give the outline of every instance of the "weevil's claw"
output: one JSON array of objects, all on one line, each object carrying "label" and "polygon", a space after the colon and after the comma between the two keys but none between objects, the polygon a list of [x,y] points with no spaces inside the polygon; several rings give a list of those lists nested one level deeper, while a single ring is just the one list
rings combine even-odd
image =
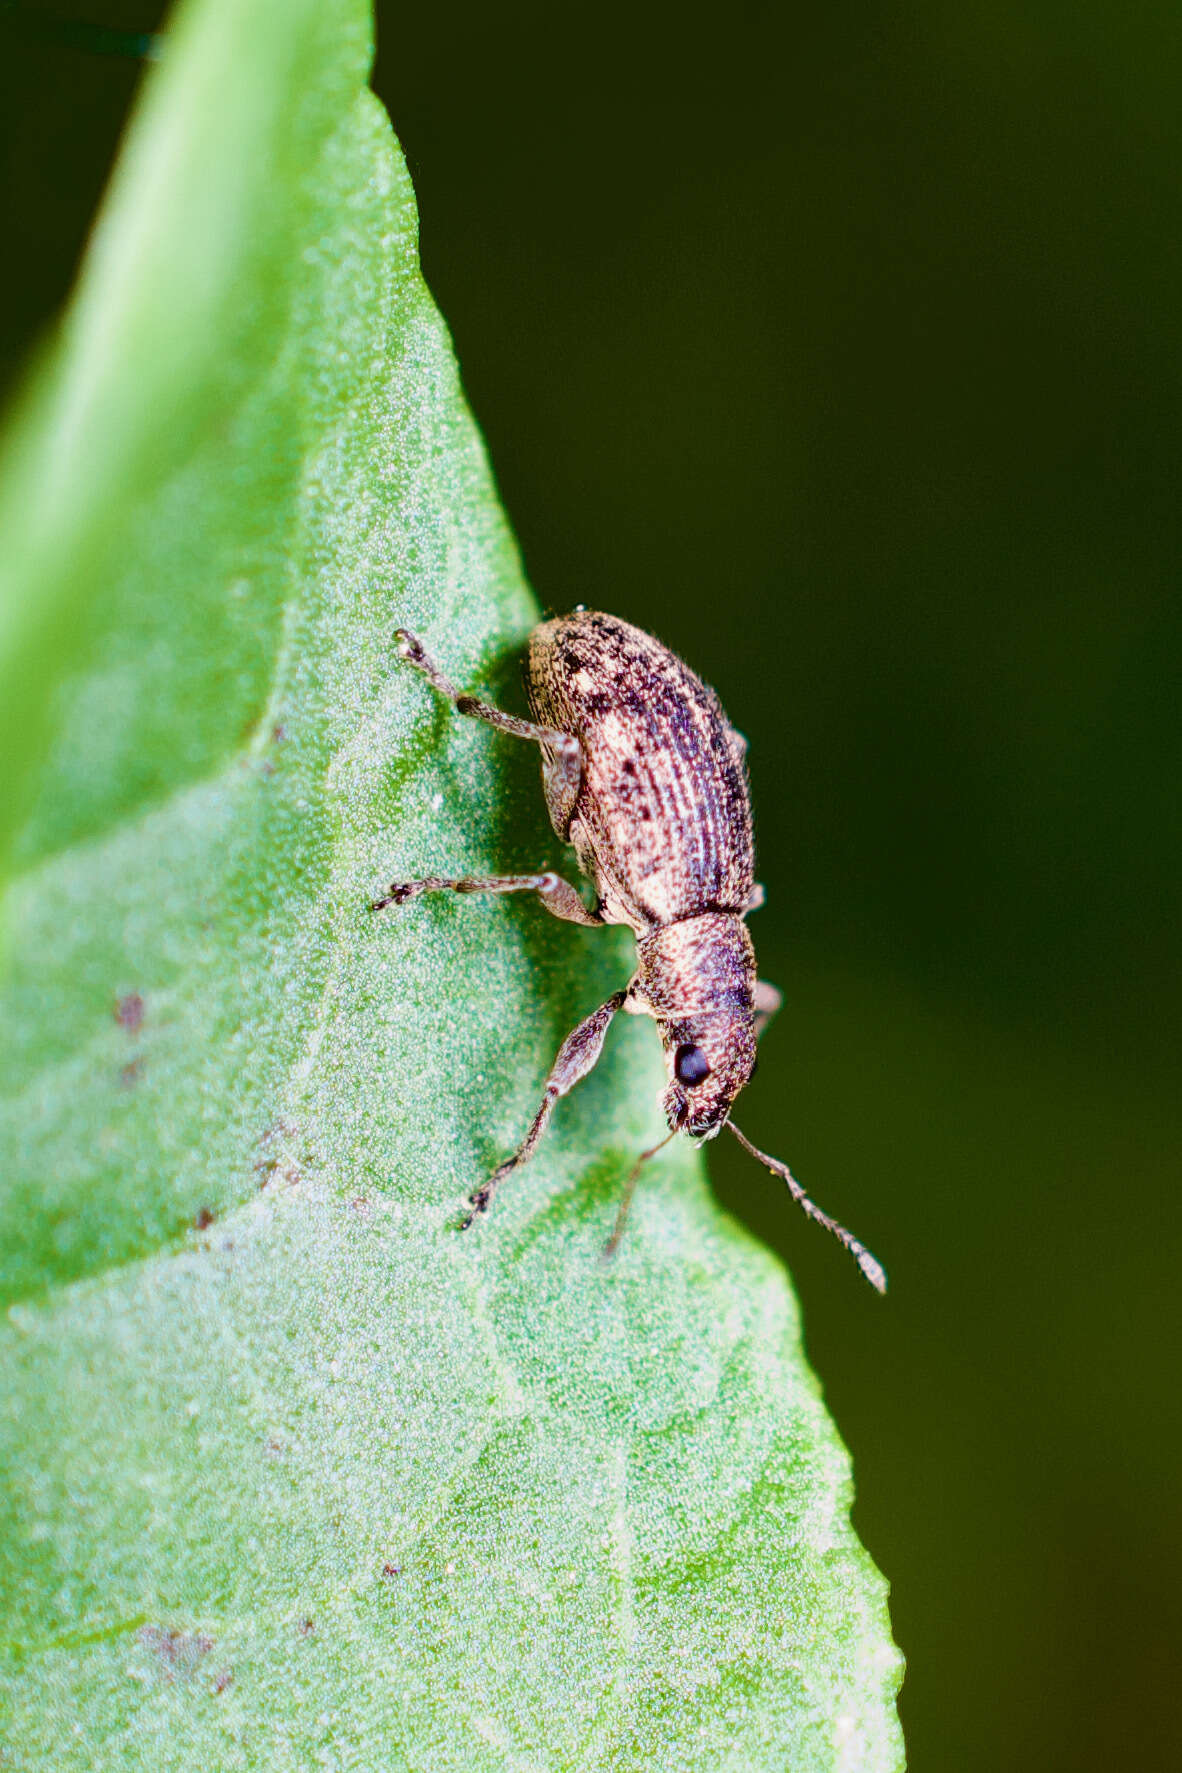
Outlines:
[{"label": "weevil's claw", "polygon": [[462,1232],[468,1230],[473,1224],[476,1219],[485,1209],[486,1203],[479,1203],[475,1194],[469,1197],[469,1209],[459,1221],[457,1229]]},{"label": "weevil's claw", "polygon": [[517,1168],[519,1160],[516,1156],[507,1160],[482,1184],[469,1197],[470,1211],[459,1229],[467,1229],[477,1217],[487,1211],[496,1187],[503,1178]]},{"label": "weevil's claw", "polygon": [[469,1196],[470,1211],[461,1223],[461,1230],[468,1229],[477,1217],[481,1215],[487,1210],[493,1188],[488,1184],[484,1184]]},{"label": "weevil's claw", "polygon": [[383,896],[370,902],[368,909],[373,913],[384,909],[391,905],[399,905],[405,902],[407,898],[411,896],[408,883],[394,883]]},{"label": "weevil's claw", "polygon": [[403,659],[410,661],[420,661],[424,655],[422,644],[415,635],[408,630],[400,628],[395,631],[395,639],[398,652]]}]

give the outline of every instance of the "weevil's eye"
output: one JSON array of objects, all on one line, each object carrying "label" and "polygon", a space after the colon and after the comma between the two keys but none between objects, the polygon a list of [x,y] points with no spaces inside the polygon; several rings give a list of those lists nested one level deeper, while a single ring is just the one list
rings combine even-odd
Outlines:
[{"label": "weevil's eye", "polygon": [[692,1044],[684,1044],[677,1049],[674,1064],[675,1073],[679,1081],[688,1086],[693,1086],[702,1082],[710,1075],[710,1065],[702,1049]]}]

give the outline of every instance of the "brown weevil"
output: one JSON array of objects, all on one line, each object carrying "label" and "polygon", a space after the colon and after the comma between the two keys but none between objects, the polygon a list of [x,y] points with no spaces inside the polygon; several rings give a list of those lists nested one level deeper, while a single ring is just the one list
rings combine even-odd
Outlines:
[{"label": "brown weevil", "polygon": [[580,610],[537,626],[530,635],[525,677],[532,721],[518,718],[456,689],[409,631],[397,630],[398,651],[459,712],[540,746],[545,798],[555,833],[574,848],[579,867],[595,886],[596,904],[589,908],[570,883],[553,872],[473,878],[430,877],[393,884],[371,909],[403,903],[426,892],[493,893],[534,892],[553,916],[582,925],[627,924],[637,940],[637,968],[630,982],[577,1026],[563,1043],[547,1080],[543,1100],[521,1145],[471,1196],[466,1225],[487,1208],[498,1184],[533,1155],[557,1101],[593,1069],[609,1026],[619,1009],[655,1018],[664,1048],[669,1083],[661,1100],[670,1133],[641,1157],[629,1177],[608,1251],[617,1245],[639,1168],[679,1131],[705,1141],[726,1127],[747,1150],[784,1182],[799,1205],[848,1249],[873,1287],[885,1292],[885,1271],[863,1244],[813,1203],[785,1166],[752,1145],[729,1117],[735,1100],[755,1070],[757,1037],[781,1001],[775,988],[758,980],[746,916],[764,900],[755,873],[745,740],[731,727],[717,697],[681,659],[645,632],[609,614]]}]

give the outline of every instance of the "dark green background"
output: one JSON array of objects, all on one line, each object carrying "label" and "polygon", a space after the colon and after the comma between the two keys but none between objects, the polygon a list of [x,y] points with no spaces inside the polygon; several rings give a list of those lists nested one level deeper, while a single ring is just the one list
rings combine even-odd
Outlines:
[{"label": "dark green background", "polygon": [[[1156,1768],[1182,1759],[1175,1684],[1182,1647],[1178,1269],[1180,940],[1178,466],[1182,429],[1182,11],[1001,1],[944,7],[858,3],[818,7],[380,8],[378,84],[407,150],[422,209],[424,267],[447,317],[539,599],[558,610],[585,600],[652,627],[713,681],[750,741],[766,908],[753,923],[763,970],[787,996],[740,1118],[884,1257],[893,1291],[883,1305],[736,1147],[711,1154],[720,1194],[788,1259],[803,1297],[810,1349],[857,1465],[859,1530],[894,1584],[894,1625],[911,1663],[902,1703],[913,1771]],[[5,166],[0,354],[8,383],[65,296],[140,71],[105,38],[52,30],[44,7],[0,11]],[[109,26],[152,27],[158,10],[97,0],[89,16]]]}]

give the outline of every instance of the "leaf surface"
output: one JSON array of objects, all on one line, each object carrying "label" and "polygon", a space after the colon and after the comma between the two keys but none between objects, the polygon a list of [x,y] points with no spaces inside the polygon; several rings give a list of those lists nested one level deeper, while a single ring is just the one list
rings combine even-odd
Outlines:
[{"label": "leaf surface", "polygon": [[901,1764],[884,1585],[851,1534],[849,1466],[801,1353],[796,1307],[778,1264],[715,1211],[689,1149],[671,1147],[646,1176],[624,1248],[610,1265],[601,1252],[632,1157],[659,1133],[660,1054],[651,1027],[620,1017],[601,1066],[560,1109],[542,1152],[469,1235],[453,1230],[462,1197],[520,1137],[562,1035],[629,975],[629,945],[616,933],[559,927],[532,903],[431,899],[373,918],[366,904],[391,878],[572,863],[553,845],[529,748],[449,715],[391,648],[396,624],[420,631],[455,678],[520,706],[513,663],[535,614],[439,317],[419,276],[413,195],[386,118],[366,88],[370,23],[362,7],[314,0],[197,0],[180,14],[133,131],[61,347],[25,401],[5,457],[1,691],[13,744],[13,821],[3,1014],[0,1505],[4,1765],[16,1768],[730,1769],[893,1768]]}]

